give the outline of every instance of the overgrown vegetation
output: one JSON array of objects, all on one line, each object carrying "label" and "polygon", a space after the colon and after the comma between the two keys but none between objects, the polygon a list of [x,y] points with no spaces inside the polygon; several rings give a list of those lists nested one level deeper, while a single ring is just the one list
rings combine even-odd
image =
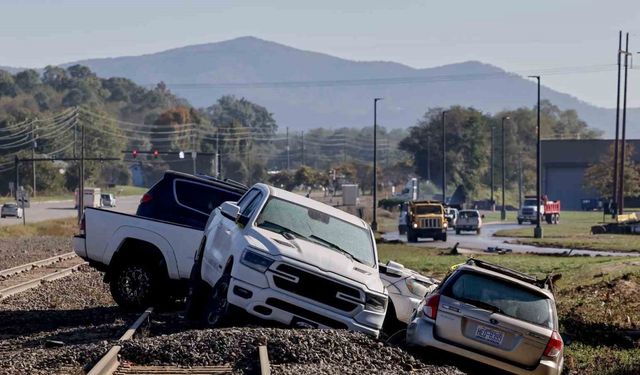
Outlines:
[{"label": "overgrown vegetation", "polygon": [[61,219],[51,220],[33,223],[29,223],[26,225],[9,225],[0,227],[0,238],[26,237],[37,236],[51,236],[70,237],[74,235],[78,232],[78,223],[76,218],[67,218]]},{"label": "overgrown vegetation", "polygon": [[[640,292],[640,263],[637,259],[601,257],[567,257],[511,254],[507,255],[488,255],[480,254],[475,257],[541,277],[549,273],[560,273],[564,276],[558,283],[557,302],[561,331],[565,340],[565,372],[572,374],[593,374],[628,375],[640,373],[640,337],[636,334],[640,326],[640,300],[637,296]],[[452,256],[441,250],[403,245],[382,244],[378,246],[381,261],[394,260],[427,275],[444,276],[452,265],[463,262],[469,257],[461,255]]]}]

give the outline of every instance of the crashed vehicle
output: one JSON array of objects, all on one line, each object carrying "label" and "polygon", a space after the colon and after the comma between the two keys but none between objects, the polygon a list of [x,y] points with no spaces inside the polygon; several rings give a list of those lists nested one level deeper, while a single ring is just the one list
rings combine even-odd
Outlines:
[{"label": "crashed vehicle", "polygon": [[493,264],[470,258],[466,263],[456,267],[433,292],[426,296],[414,313],[407,329],[406,340],[409,345],[439,349],[515,374],[530,374],[561,375],[563,367],[563,341],[560,335],[553,288],[555,277],[539,280],[531,276]]},{"label": "crashed vehicle", "polygon": [[253,316],[295,327],[349,329],[378,337],[384,321],[388,299],[378,271],[378,256],[373,233],[364,221],[343,211],[287,191],[260,183],[250,188],[238,202],[226,202],[214,210],[205,230],[200,248],[196,253],[187,305],[186,316],[208,326],[217,326],[229,317],[231,309],[238,308]]},{"label": "crashed vehicle", "polygon": [[423,299],[425,295],[429,293],[435,289],[439,283],[439,280],[424,276],[414,271],[404,267],[403,265],[393,261],[389,261],[385,264],[380,264],[379,267],[380,276],[389,296],[389,302],[386,316],[383,328],[387,333],[393,333],[405,328],[409,324],[413,312]]}]

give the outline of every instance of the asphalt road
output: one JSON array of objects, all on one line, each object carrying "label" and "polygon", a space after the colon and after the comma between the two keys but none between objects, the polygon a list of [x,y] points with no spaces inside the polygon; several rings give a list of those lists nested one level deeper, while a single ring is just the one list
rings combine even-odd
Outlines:
[{"label": "asphalt road", "polygon": [[[77,216],[77,209],[74,209],[74,200],[66,200],[62,201],[36,202],[32,203],[30,208],[26,208],[25,218],[27,223],[31,223],[36,222]],[[117,207],[113,208],[104,207],[107,209],[119,212],[134,214],[137,208],[141,196],[125,196],[117,198]],[[23,220],[12,217],[0,219],[0,226],[22,224]]]},{"label": "asphalt road", "polygon": [[[516,239],[512,238],[502,237],[492,237],[498,230],[519,228],[523,227],[515,223],[491,223],[489,224],[484,224],[480,235],[475,234],[475,232],[462,233],[457,236],[453,230],[448,231],[448,238],[446,242],[438,241],[434,241],[430,239],[419,239],[418,243],[412,245],[421,246],[443,248],[449,249],[457,243],[459,243],[459,248],[475,251],[485,251],[490,247],[498,247],[501,249],[510,249],[516,253],[534,253],[549,254],[567,252],[572,249],[562,248],[538,247],[535,246],[507,243]],[[573,250],[571,254],[580,255],[588,255],[593,256],[597,255],[606,256],[640,256],[640,253],[632,253],[580,250]],[[382,236],[385,241],[398,241],[407,242],[406,235],[401,235],[397,232],[389,232]],[[532,231],[534,226],[530,226]]]}]

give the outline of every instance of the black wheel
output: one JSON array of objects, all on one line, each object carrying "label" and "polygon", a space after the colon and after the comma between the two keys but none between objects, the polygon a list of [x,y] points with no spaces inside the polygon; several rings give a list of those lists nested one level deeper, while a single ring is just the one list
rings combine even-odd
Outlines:
[{"label": "black wheel", "polygon": [[194,264],[191,271],[189,285],[187,292],[185,311],[185,318],[191,321],[199,321],[204,307],[207,296],[211,293],[211,289],[201,278],[201,259],[198,259]]},{"label": "black wheel", "polygon": [[560,214],[556,214],[555,217],[555,224],[559,224],[560,222]]},{"label": "black wheel", "polygon": [[445,233],[441,235],[440,238],[441,241],[446,242],[447,240],[447,233]]},{"label": "black wheel", "polygon": [[455,232],[458,236],[461,232],[461,230],[460,229],[456,229]]},{"label": "black wheel", "polygon": [[207,297],[205,304],[204,313],[202,317],[202,325],[209,327],[216,327],[224,323],[228,313],[230,305],[229,305],[227,297],[230,280],[230,275],[226,274],[220,278]]},{"label": "black wheel", "polygon": [[523,224],[523,220],[519,219],[518,220],[518,225],[522,225]]},{"label": "black wheel", "polygon": [[162,289],[162,280],[159,272],[149,265],[142,263],[131,263],[118,266],[112,272],[110,283],[110,291],[116,303],[122,308],[126,310],[141,310],[156,304],[159,293]]},{"label": "black wheel", "polygon": [[476,231],[476,232],[479,236],[481,233],[481,228],[478,228]]},{"label": "black wheel", "polygon": [[417,242],[418,240],[418,238],[414,231],[410,229],[408,229],[407,232],[407,241],[413,243]]}]

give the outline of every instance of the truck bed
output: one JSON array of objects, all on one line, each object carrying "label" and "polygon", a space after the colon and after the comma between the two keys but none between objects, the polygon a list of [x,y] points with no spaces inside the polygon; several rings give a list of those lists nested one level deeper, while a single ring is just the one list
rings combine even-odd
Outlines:
[{"label": "truck bed", "polygon": [[193,263],[194,256],[202,238],[203,234],[202,230],[183,225],[127,214],[88,207],[85,211],[85,235],[74,237],[74,251],[81,257],[94,264],[108,266],[113,256],[125,241],[131,239],[146,242],[156,247],[161,251],[167,265],[168,276],[172,279],[188,279]]}]

